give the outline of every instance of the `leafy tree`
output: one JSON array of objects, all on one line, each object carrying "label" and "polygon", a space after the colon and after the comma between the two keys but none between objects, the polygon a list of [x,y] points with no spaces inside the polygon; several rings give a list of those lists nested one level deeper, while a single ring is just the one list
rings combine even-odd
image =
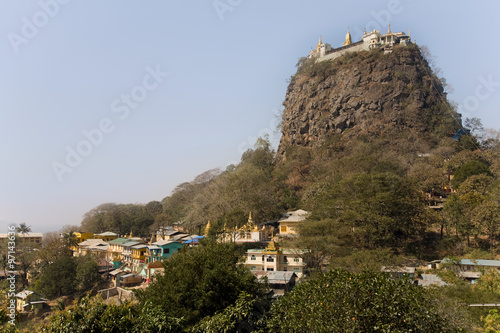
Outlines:
[{"label": "leafy tree", "polygon": [[487,162],[483,160],[474,160],[464,164],[454,171],[454,177],[452,180],[452,185],[456,188],[470,176],[484,174],[491,175],[489,170],[489,166]]},{"label": "leafy tree", "polygon": [[419,217],[423,208],[422,198],[414,182],[410,179],[390,173],[372,173],[370,174],[357,174],[346,178],[332,186],[327,186],[308,200],[309,206],[313,213],[312,219],[332,218],[351,231],[344,237],[350,237],[350,246],[374,248],[379,246],[388,247],[399,246],[404,242],[417,237],[425,227]]},{"label": "leafy tree", "polygon": [[71,294],[76,291],[76,283],[75,278],[77,270],[77,264],[74,257],[62,256],[47,267],[34,286],[45,296],[51,299]]},{"label": "leafy tree", "polygon": [[55,298],[70,295],[76,292],[84,293],[97,284],[100,280],[100,276],[98,272],[99,266],[91,256],[73,257],[64,255],[55,260],[54,262],[48,265],[35,283],[35,287],[45,296],[49,298]]},{"label": "leafy tree", "polygon": [[486,317],[482,317],[481,320],[483,321],[484,325],[484,333],[495,333],[500,332],[500,314],[499,314],[497,309],[494,309],[489,311],[489,313]]},{"label": "leafy tree", "polygon": [[161,309],[149,303],[142,307],[128,303],[117,305],[104,303],[102,299],[86,296],[69,308],[52,316],[50,323],[42,328],[40,332],[55,333],[64,333],[68,332],[79,333],[104,332],[148,333],[172,333],[182,331],[181,320],[176,318],[167,317]]},{"label": "leafy tree", "polygon": [[245,292],[242,292],[234,304],[229,306],[223,310],[210,317],[205,317],[191,329],[191,333],[218,333],[241,332],[249,332],[261,330],[264,328],[264,320],[263,315],[265,314],[269,300],[259,301],[253,296]]},{"label": "leafy tree", "polygon": [[77,238],[74,232],[73,231],[69,231],[65,233],[63,233],[63,236],[64,242],[67,248],[69,248],[77,246],[78,244]]},{"label": "leafy tree", "polygon": [[23,235],[32,231],[31,226],[29,226],[24,222],[23,222],[17,227],[16,228],[16,232],[19,233],[23,234]]},{"label": "leafy tree", "polygon": [[274,332],[412,332],[448,332],[459,331],[459,327],[452,326],[449,321],[440,314],[428,292],[407,279],[392,279],[387,274],[365,272],[357,275],[341,270],[333,270],[328,273],[302,283],[289,293],[276,301],[272,306],[267,325],[268,330]]},{"label": "leafy tree", "polygon": [[77,263],[79,260],[78,266],[75,277],[76,286],[77,290],[84,291],[90,290],[92,288],[100,281],[101,281],[101,277],[99,273],[99,267],[96,261],[90,257],[78,257]]},{"label": "leafy tree", "polygon": [[210,316],[234,303],[242,291],[254,296],[260,287],[255,278],[245,267],[236,264],[240,258],[236,255],[232,244],[220,244],[210,242],[194,248],[180,250],[175,256],[171,256],[164,264],[165,272],[154,280],[148,288],[142,291],[137,291],[136,295],[142,305],[150,302],[161,307],[168,316],[185,319],[188,323],[193,324],[205,316]]}]

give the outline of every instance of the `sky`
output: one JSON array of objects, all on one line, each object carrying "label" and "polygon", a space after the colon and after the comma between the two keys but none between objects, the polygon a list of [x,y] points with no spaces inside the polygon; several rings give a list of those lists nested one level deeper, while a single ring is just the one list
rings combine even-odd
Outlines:
[{"label": "sky", "polygon": [[0,233],[6,233],[8,225],[25,222],[36,232],[56,231],[64,225],[79,225],[85,213],[103,203],[143,203],[168,197],[177,184],[191,180],[204,171],[238,163],[242,152],[252,147],[258,137],[267,134],[276,146],[280,135],[275,131],[290,76],[295,72],[298,58],[306,56],[322,34],[323,41],[337,47],[342,45],[348,26],[354,42],[360,40],[363,29],[386,31],[390,20],[392,32],[411,30],[411,39],[430,50],[434,63],[451,88],[448,96],[458,107],[464,118],[478,117],[487,128],[500,129],[499,107],[500,103],[500,43],[496,42],[497,25],[500,2],[386,0],[382,1],[216,0],[171,1],[159,0],[140,1],[126,0],[39,0],[2,1],[0,23]]}]

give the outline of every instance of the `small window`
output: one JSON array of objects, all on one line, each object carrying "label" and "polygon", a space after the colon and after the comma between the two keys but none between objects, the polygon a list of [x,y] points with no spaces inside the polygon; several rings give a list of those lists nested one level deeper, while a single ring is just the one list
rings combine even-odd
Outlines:
[{"label": "small window", "polygon": [[255,255],[252,255],[250,259],[252,260],[256,260],[256,259]]},{"label": "small window", "polygon": [[256,266],[251,266],[250,270],[251,269],[252,270],[256,270]]},{"label": "small window", "polygon": [[281,231],[282,233],[286,233],[287,231],[287,227],[285,226],[281,226]]},{"label": "small window", "polygon": [[298,258],[294,258],[294,262],[296,263],[300,262],[300,259]]},{"label": "small window", "polygon": [[265,270],[270,271],[274,271],[274,268],[270,267],[266,267],[268,268]]},{"label": "small window", "polygon": [[288,261],[287,256],[284,256],[283,262],[284,261],[286,264]]},{"label": "small window", "polygon": [[300,273],[300,268],[294,268],[294,272],[296,273]]},{"label": "small window", "polygon": [[166,248],[168,249],[164,249],[164,253],[167,254],[171,253],[170,252],[170,249]]},{"label": "small window", "polygon": [[269,262],[274,262],[274,258],[270,256],[269,256],[266,261]]}]

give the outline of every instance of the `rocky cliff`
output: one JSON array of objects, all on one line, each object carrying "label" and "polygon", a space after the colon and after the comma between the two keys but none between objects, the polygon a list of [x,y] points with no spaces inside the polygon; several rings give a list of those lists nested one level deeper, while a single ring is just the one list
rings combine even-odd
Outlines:
[{"label": "rocky cliff", "polygon": [[430,146],[444,137],[451,136],[460,126],[459,116],[448,103],[441,82],[433,73],[416,45],[395,47],[392,53],[384,54],[382,50],[362,51],[346,55],[331,61],[315,63],[310,60],[303,64],[292,78],[286,93],[282,122],[282,136],[278,151],[278,158],[283,158],[288,148],[295,146],[318,147],[327,136],[338,135],[353,137],[361,135],[379,136],[400,131],[412,132],[415,136]]}]

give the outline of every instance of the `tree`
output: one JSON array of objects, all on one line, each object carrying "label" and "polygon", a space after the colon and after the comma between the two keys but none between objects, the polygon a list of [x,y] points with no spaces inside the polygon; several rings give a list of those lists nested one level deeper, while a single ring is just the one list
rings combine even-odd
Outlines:
[{"label": "tree", "polygon": [[31,226],[29,226],[24,222],[22,222],[17,228],[16,226],[16,231],[17,233],[21,233],[23,235],[32,231]]},{"label": "tree", "polygon": [[342,236],[349,238],[350,246],[374,248],[379,246],[386,247],[392,247],[401,246],[403,242],[417,238],[425,227],[419,217],[423,209],[423,203],[422,198],[414,181],[408,178],[399,176],[392,173],[387,172],[383,173],[357,174],[345,178],[333,185],[325,186],[307,201],[312,214],[311,219],[322,219],[329,218],[337,221],[344,231],[347,227],[350,232]]},{"label": "tree", "polygon": [[482,231],[482,233],[487,235],[489,240],[489,248],[492,249],[495,244],[495,238],[499,235],[500,231],[500,208],[496,202],[488,200],[485,200],[475,208],[471,213],[471,217],[472,221],[478,230]]},{"label": "tree", "polygon": [[77,257],[78,266],[75,277],[76,287],[78,291],[84,292],[93,288],[97,283],[101,281],[101,277],[99,273],[99,266],[93,258],[89,257]]},{"label": "tree", "polygon": [[49,324],[42,328],[41,332],[54,333],[63,333],[72,332],[76,333],[99,332],[153,333],[174,333],[182,331],[181,320],[177,318],[168,317],[160,308],[148,303],[143,307],[135,305],[129,302],[117,305],[104,303],[101,298],[93,298],[87,296],[79,300],[71,307],[52,316]]},{"label": "tree", "polygon": [[197,325],[192,328],[191,333],[218,333],[241,332],[246,332],[261,331],[264,327],[264,323],[263,316],[268,308],[269,300],[267,299],[260,301],[248,293],[242,292],[234,304],[229,306],[223,310],[210,317],[206,317],[200,321]]},{"label": "tree", "polygon": [[489,170],[489,166],[487,162],[483,160],[474,160],[464,164],[455,170],[454,174],[454,178],[452,180],[452,184],[454,188],[458,188],[462,182],[463,182],[469,177],[475,175],[479,175],[484,174],[491,175]]},{"label": "tree", "polygon": [[193,324],[206,316],[210,316],[234,303],[242,291],[254,296],[260,287],[255,278],[246,267],[237,264],[240,257],[236,256],[233,244],[221,244],[209,242],[194,248],[182,249],[164,262],[165,272],[156,278],[146,290],[137,290],[136,295],[143,307],[148,301],[161,307],[168,316],[185,319],[187,323]]},{"label": "tree", "polygon": [[377,331],[386,332],[450,332],[459,331],[459,327],[453,326],[438,310],[428,292],[421,287],[415,285],[408,279],[393,279],[388,274],[366,272],[359,274],[354,274],[341,270],[332,270],[326,274],[318,276],[299,285],[293,290],[273,303],[267,325],[268,331],[277,332],[371,332]]},{"label": "tree", "polygon": [[76,247],[78,244],[77,238],[73,231],[69,231],[65,233],[63,233],[63,235],[64,243],[68,249],[72,247]]},{"label": "tree", "polygon": [[76,291],[77,283],[75,279],[77,270],[77,263],[75,257],[63,256],[48,266],[38,280],[36,281],[35,286],[43,295],[51,299],[72,294]]}]

